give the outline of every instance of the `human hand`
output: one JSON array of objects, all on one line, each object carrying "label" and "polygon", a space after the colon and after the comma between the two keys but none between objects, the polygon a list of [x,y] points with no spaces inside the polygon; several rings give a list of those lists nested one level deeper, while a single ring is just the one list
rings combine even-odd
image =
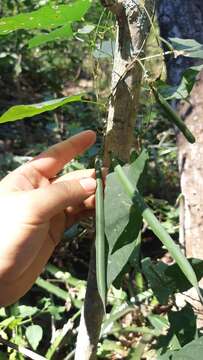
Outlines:
[{"label": "human hand", "polygon": [[55,179],[56,174],[64,167],[64,165],[76,156],[82,153],[95,142],[95,133],[91,131],[85,131],[67,140],[52,147],[29,162],[23,165],[5,177],[0,183],[0,231],[1,235],[0,246],[0,306],[5,306],[14,302],[27,292],[43,269],[54,249],[60,240],[64,230],[71,226],[75,222],[88,213],[94,208],[94,195],[96,188],[95,173],[93,169],[72,172]]}]

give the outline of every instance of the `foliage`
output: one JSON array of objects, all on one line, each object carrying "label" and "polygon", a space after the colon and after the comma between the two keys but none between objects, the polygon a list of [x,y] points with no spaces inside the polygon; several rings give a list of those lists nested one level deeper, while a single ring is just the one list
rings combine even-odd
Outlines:
[{"label": "foliage", "polygon": [[29,105],[23,105],[15,106],[11,108],[5,113],[0,117],[0,123],[6,123],[4,122],[14,121],[26,118],[35,116],[41,114],[41,113],[54,110],[61,106],[64,106],[65,104],[77,101],[81,101],[81,96],[75,96],[77,95],[70,97],[69,97],[53,100],[51,100],[41,103]]},{"label": "foliage", "polygon": [[191,92],[196,80],[198,73],[202,70],[203,66],[203,65],[198,65],[200,66],[196,66],[189,68],[183,73],[181,83],[177,86],[173,86],[167,85],[164,81],[160,80],[159,79],[156,83],[157,85],[159,90],[166,99],[169,100],[175,99],[179,100],[183,99],[187,99]]},{"label": "foliage", "polygon": [[189,359],[187,360],[191,359],[191,360],[199,357],[203,349],[203,340],[201,336],[200,338],[193,341],[182,348],[182,350],[176,351],[169,351],[164,355],[159,357],[158,359],[163,360],[167,360],[169,359],[174,360]]},{"label": "foliage", "polygon": [[[105,232],[108,244],[107,279],[107,287],[109,287],[113,281],[117,278],[131,256],[136,256],[136,251],[139,259],[139,245],[140,233],[142,225],[142,218],[138,212],[132,207],[132,202],[123,190],[117,179],[117,178],[114,172],[107,177],[105,192]],[[130,164],[125,166],[125,172],[135,185],[137,184],[144,169],[145,163],[148,157],[147,152],[143,151],[139,158]],[[112,199],[119,199],[116,201],[112,201]],[[118,200],[121,206],[118,206]]]},{"label": "foliage", "polygon": [[30,48],[38,46],[46,43],[51,41],[63,39],[72,36],[72,32],[71,25],[73,21],[79,21],[84,15],[88,9],[90,5],[90,0],[80,0],[66,5],[46,5],[41,7],[35,11],[1,19],[0,26],[0,35],[6,35],[11,32],[17,30],[21,29],[30,30],[36,29],[47,30],[58,29],[48,33],[37,35],[29,41],[29,46]]},{"label": "foliage", "polygon": [[[110,14],[102,12],[99,4],[92,4],[88,1],[77,0],[73,2],[21,1],[14,0],[3,3],[1,9],[3,16],[0,22],[0,42],[2,46],[0,57],[1,83],[9,88],[9,95],[3,97],[11,106],[0,118],[0,122],[11,122],[40,114],[42,118],[47,120],[45,125],[39,120],[34,126],[39,130],[41,126],[45,138],[53,136],[51,143],[62,138],[57,121],[61,114],[66,114],[72,121],[64,125],[63,133],[64,137],[87,127],[102,129],[103,125],[104,110],[108,99],[109,64],[112,60],[114,45],[114,25]],[[189,265],[182,256],[180,262],[177,257],[177,247],[172,242],[167,248],[169,252],[176,260],[177,264],[168,264],[157,260],[163,252],[159,242],[157,254],[148,250],[147,257],[144,249],[150,236],[150,248],[160,237],[158,231],[158,223],[149,222],[146,230],[146,220],[139,208],[135,206],[135,199],[128,196],[119,181],[115,171],[107,176],[105,192],[105,231],[107,242],[106,266],[99,275],[103,289],[108,287],[106,306],[107,311],[103,322],[98,351],[98,358],[119,358],[140,359],[144,353],[146,358],[171,359],[200,358],[202,351],[202,338],[196,328],[196,317],[193,308],[187,303],[179,305],[176,299],[177,295],[191,288],[191,276],[201,279],[203,275],[203,260],[189,259]],[[75,254],[67,258],[72,243],[84,238],[85,226],[75,225],[65,233],[61,252],[52,259],[56,265],[48,264],[42,277],[38,278],[34,287],[20,302],[9,307],[0,309],[0,336],[5,340],[10,340],[18,346],[31,348],[49,359],[64,358],[74,350],[78,321],[84,300],[86,284],[83,271],[73,266]],[[123,174],[133,186],[133,191],[138,189],[145,197],[147,203],[174,239],[178,238],[177,205],[175,201],[178,197],[176,149],[172,126],[165,122],[166,114],[152,95],[152,84],[165,100],[188,100],[190,94],[202,65],[187,69],[183,74],[181,82],[178,86],[172,87],[166,83],[164,74],[155,77],[146,58],[141,100],[141,104],[136,131],[138,141],[137,152],[132,153],[131,162],[122,167]],[[20,155],[4,154],[0,159],[2,169],[4,173],[38,153],[47,145],[47,139],[39,143],[35,140],[31,150],[27,143]],[[188,56],[203,59],[202,45],[191,39],[177,39],[171,39],[170,51],[177,56]],[[88,82],[90,77],[92,82],[86,93],[87,99],[84,103],[80,95],[74,95],[85,91],[71,91],[68,96],[64,94],[67,89],[63,80],[74,81],[79,69],[79,77]],[[69,164],[64,171],[82,168],[93,160],[100,146],[100,140],[93,151]],[[14,350],[9,350],[9,359],[23,359],[22,355]],[[4,129],[16,135],[17,124],[8,124]],[[16,93],[11,96],[13,85],[15,89],[25,89],[18,100]],[[51,115],[44,112],[57,109],[55,124]],[[5,350],[2,346],[0,350],[0,358],[4,358]],[[152,38],[156,43],[157,35],[153,27]],[[85,264],[86,259],[82,250],[79,255]],[[32,126],[32,119],[30,125],[21,122],[22,126]],[[27,100],[27,89],[32,96]],[[58,109],[68,103],[67,109]],[[26,148],[27,157],[21,156]],[[145,348],[147,340],[150,349]],[[29,105],[18,105],[25,102]],[[104,256],[100,262],[104,264]],[[6,109],[1,105],[2,112]],[[152,235],[152,229],[157,236]],[[16,150],[14,142],[14,154]]]}]

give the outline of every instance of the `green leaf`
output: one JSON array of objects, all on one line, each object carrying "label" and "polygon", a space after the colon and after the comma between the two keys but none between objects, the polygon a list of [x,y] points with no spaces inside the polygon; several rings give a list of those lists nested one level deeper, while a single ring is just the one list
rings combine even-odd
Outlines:
[{"label": "green leaf", "polygon": [[112,59],[113,55],[115,46],[115,42],[113,42],[110,40],[105,40],[107,41],[102,41],[101,44],[97,44],[97,46],[93,53],[93,56],[97,59],[109,58],[110,56]]},{"label": "green leaf", "polygon": [[162,262],[160,262],[157,264],[153,264],[153,262],[148,258],[144,258],[141,263],[142,267],[142,271],[149,284],[149,286],[153,291],[154,295],[157,297],[158,301],[162,304],[167,304],[169,296],[176,292],[175,284],[172,282],[171,278],[168,278],[165,274],[165,272],[168,267],[167,265]]},{"label": "green leaf", "polygon": [[169,322],[166,317],[160,315],[150,314],[152,315],[148,315],[148,319],[153,327],[154,327],[157,332],[161,334],[162,332],[168,328],[169,328]]},{"label": "green leaf", "polygon": [[[176,263],[172,265],[168,265],[162,262],[158,262],[157,264],[153,263],[149,258],[142,259],[142,270],[144,275],[149,283],[149,285],[152,289],[155,295],[158,299],[161,304],[167,304],[169,297],[176,293],[180,292],[184,292],[188,290],[192,287],[190,283],[184,274]],[[198,259],[188,259],[189,262],[194,270],[198,281],[203,277],[203,261]]]},{"label": "green leaf", "polygon": [[[191,288],[191,284],[190,283],[186,277],[180,269],[177,264],[172,264],[174,265],[168,266],[165,269],[165,276],[169,279],[170,277],[171,284],[173,281],[173,286],[176,290],[176,292],[184,292],[190,289]],[[194,270],[196,274],[198,281],[200,281],[203,276],[203,260],[191,258],[192,259],[188,259]]]},{"label": "green leaf", "polygon": [[32,325],[26,328],[26,337],[29,343],[32,347],[35,351],[36,350],[43,336],[43,331],[41,327],[42,326],[36,325]]},{"label": "green leaf", "polygon": [[195,360],[200,359],[202,358],[203,350],[203,337],[199,337],[201,338],[197,339],[186,345],[180,350],[179,349],[178,353],[174,354],[172,357],[173,360]]},{"label": "green leaf", "polygon": [[40,103],[28,105],[19,105],[11,107],[11,108],[0,117],[0,123],[4,123],[18,120],[26,118],[35,116],[45,112],[54,110],[68,103],[79,101],[81,101],[81,95],[75,95],[73,96],[56,99],[51,100]]},{"label": "green leaf", "polygon": [[73,36],[73,34],[72,29],[70,24],[66,24],[68,25],[64,25],[64,26],[45,34],[40,34],[34,37],[28,42],[29,48],[33,48],[38,46],[43,45],[49,42],[57,40],[58,41],[64,40]]},{"label": "green leaf", "polygon": [[0,329],[9,327],[15,320],[15,317],[13,316],[11,316],[7,318],[0,322]]},{"label": "green leaf", "polygon": [[198,360],[202,358],[203,350],[203,337],[197,338],[199,339],[194,340],[186,345],[181,349],[178,351],[173,351],[169,350],[168,352],[163,355],[158,357],[157,360],[195,360],[199,359]]},{"label": "green leaf", "polygon": [[138,182],[143,172],[147,161],[149,157],[146,149],[144,149],[141,154],[137,157],[135,161],[133,161],[130,165],[126,166],[126,171],[125,169],[126,174],[131,182],[135,185],[136,187],[138,183],[138,187],[139,189],[139,184]]},{"label": "green leaf", "polygon": [[52,315],[55,320],[61,320],[62,318],[61,314],[65,312],[66,311],[66,307],[64,306],[60,306],[50,305],[48,308],[48,312]]},{"label": "green leaf", "polygon": [[138,190],[127,177],[121,165],[117,164],[115,167],[115,171],[121,184],[122,184],[123,188],[130,198],[138,212],[142,214],[143,218],[150,227],[156,236],[160,239],[163,244],[167,249],[173,258],[179,266],[192,285],[196,290],[201,302],[202,300],[202,295],[200,291],[198,281],[195,273],[191,265],[187,259],[183,254],[180,249],[180,248],[173,240],[156,217],[150,208],[146,205],[144,200]]},{"label": "green leaf", "polygon": [[[115,245],[119,238],[126,228],[129,223],[132,205],[132,202],[128,195],[125,193],[122,187],[118,181],[115,173],[110,173],[107,177],[106,181],[105,194],[105,199],[104,203],[105,207],[105,234],[106,234],[109,246],[109,250],[111,253]],[[136,187],[138,182],[138,181],[144,169],[146,161],[149,158],[145,149],[141,154],[132,164],[124,166],[124,170],[126,174],[131,180]],[[117,198],[119,202],[119,206],[116,200]]]},{"label": "green leaf", "polygon": [[40,310],[36,307],[33,307],[24,305],[20,305],[19,307],[18,305],[19,316],[23,318],[30,317],[37,313]]},{"label": "green leaf", "polygon": [[195,66],[187,69],[183,74],[181,82],[178,86],[173,86],[167,85],[164,81],[160,80],[156,81],[156,83],[158,90],[161,94],[166,100],[176,99],[180,100],[181,99],[186,99],[190,94],[196,81],[197,76],[199,72],[203,69],[203,65],[198,65],[200,66]]},{"label": "green leaf", "polygon": [[185,307],[178,311],[169,311],[167,315],[168,315],[168,321],[170,326],[168,332],[159,337],[157,344],[157,348],[161,349],[162,354],[168,350],[168,349],[177,350],[184,346],[195,338],[197,330],[196,329],[196,317],[193,308],[189,303]]},{"label": "green leaf", "polygon": [[186,56],[192,58],[198,58],[203,59],[203,44],[201,44],[195,40],[193,39],[186,39],[174,38],[170,38],[170,42],[171,42],[174,49],[181,52],[180,56],[181,55]]},{"label": "green leaf", "polygon": [[[132,201],[124,191],[122,187],[118,181],[115,173],[112,173],[107,176],[105,191],[105,231],[109,248],[107,268],[107,288],[116,279],[130,258],[133,252],[135,251],[134,256],[139,250],[140,246],[139,239],[139,235],[142,224],[142,218],[140,213],[136,211],[132,204]],[[136,186],[145,166],[146,161],[148,157],[147,152],[144,150],[141,154],[132,164],[124,166],[124,170],[127,175]]]},{"label": "green leaf", "polygon": [[170,325],[170,329],[168,334],[166,337],[170,338],[171,337],[175,334],[181,346],[183,346],[194,339],[196,334],[196,316],[192,307],[190,304],[186,304],[186,306],[179,311],[170,311],[168,314],[168,318]]},{"label": "green leaf", "polygon": [[132,213],[135,211],[133,207],[131,213],[131,218],[128,224],[122,234],[119,238],[113,253],[108,253],[107,276],[107,285],[108,289],[111,284],[118,276],[122,272],[126,272],[125,266],[131,258],[131,256],[137,258],[139,257],[140,249],[140,232],[142,224],[142,219],[140,214],[136,214],[136,216]]},{"label": "green leaf", "polygon": [[[126,227],[129,221],[129,216],[132,205],[132,203],[127,195],[123,191],[121,186],[118,182],[116,177],[114,173],[110,173],[106,179],[105,194],[105,199],[104,203],[105,207],[105,232],[109,246],[109,252],[111,253],[114,247],[114,246]],[[119,205],[117,204],[119,200]]]},{"label": "green leaf", "polygon": [[78,0],[65,5],[48,5],[41,8],[35,11],[27,13],[20,14],[12,17],[1,18],[0,23],[0,35],[5,35],[10,32],[22,29],[30,30],[31,29],[53,29],[66,24],[69,22],[78,21],[84,16],[90,5],[90,0]]},{"label": "green leaf", "polygon": [[[145,276],[148,281],[150,286],[153,290],[154,293],[160,302],[161,303],[167,303],[169,296],[177,292],[182,292],[186,291],[191,288],[191,284],[176,263],[172,265],[168,265],[162,262],[158,262],[157,264],[153,263],[149,258],[142,259],[142,270]],[[203,261],[198,259],[188,259],[195,272],[198,282],[202,278],[203,274]]]}]

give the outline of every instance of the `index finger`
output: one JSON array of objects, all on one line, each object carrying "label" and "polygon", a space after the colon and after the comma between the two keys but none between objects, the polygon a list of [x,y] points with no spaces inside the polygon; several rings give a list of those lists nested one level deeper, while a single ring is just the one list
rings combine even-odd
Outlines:
[{"label": "index finger", "polygon": [[42,176],[49,178],[54,177],[64,166],[67,163],[75,157],[81,154],[96,142],[96,133],[90,130],[88,130],[75,135],[68,139],[62,142],[51,147],[46,151],[42,153],[33,159],[30,163]]}]

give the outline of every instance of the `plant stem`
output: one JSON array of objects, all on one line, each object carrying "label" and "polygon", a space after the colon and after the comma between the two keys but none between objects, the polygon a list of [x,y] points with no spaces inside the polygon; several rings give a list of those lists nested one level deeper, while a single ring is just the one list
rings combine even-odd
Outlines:
[{"label": "plant stem", "polygon": [[4,339],[0,336],[0,343],[9,347],[17,351],[21,354],[25,356],[30,359],[35,360],[46,360],[46,358],[28,349],[21,346],[19,346],[9,341]]},{"label": "plant stem", "polygon": [[63,327],[60,331],[59,335],[57,336],[51,346],[47,352],[46,357],[46,359],[51,360],[56,352],[57,350],[58,352],[59,347],[67,333],[72,330],[74,324],[74,320],[78,318],[78,317],[81,313],[80,309],[76,314],[74,314],[72,318],[70,318],[66,324]]}]

